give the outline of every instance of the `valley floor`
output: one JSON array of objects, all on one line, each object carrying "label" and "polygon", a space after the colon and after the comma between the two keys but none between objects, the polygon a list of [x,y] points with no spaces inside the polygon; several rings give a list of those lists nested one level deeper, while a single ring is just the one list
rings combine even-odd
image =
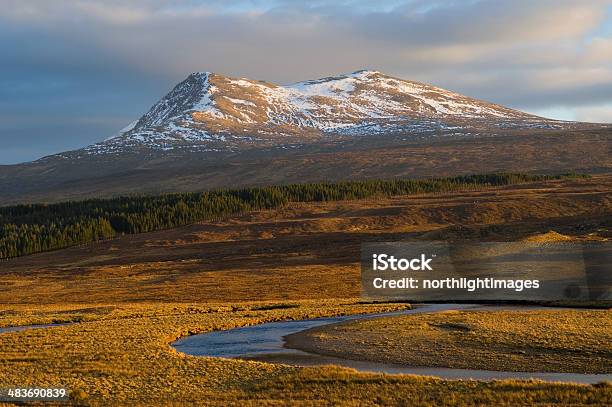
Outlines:
[{"label": "valley floor", "polygon": [[423,377],[357,373],[350,369],[331,367],[303,368],[247,361],[184,356],[168,346],[176,338],[191,333],[230,328],[269,321],[355,313],[388,311],[403,308],[406,304],[360,304],[352,300],[299,301],[271,308],[272,303],[206,304],[134,304],[112,305],[15,306],[4,307],[0,320],[1,325],[81,321],[67,326],[0,334],[0,387],[64,386],[70,390],[74,401],[86,405],[287,405],[415,405],[419,406],[512,405],[606,405],[612,401],[612,384],[585,385],[516,381],[487,382],[467,381],[447,381]]},{"label": "valley floor", "polygon": [[[611,384],[582,385],[508,381],[499,382],[449,381],[421,377],[368,374],[335,367],[301,368],[248,361],[192,357],[179,354],[168,345],[183,335],[280,320],[402,309],[406,304],[376,304],[359,301],[359,253],[361,241],[409,239],[514,240],[528,238],[609,241],[612,216],[612,176],[602,175],[587,179],[555,181],[448,194],[434,194],[362,201],[291,205],[280,210],[252,213],[215,223],[202,223],[172,230],[123,237],[99,243],[0,262],[0,326],[77,322],[66,326],[0,334],[0,386],[67,386],[85,405],[184,405],[188,403],[218,405],[407,405],[612,405]],[[609,328],[577,326],[596,343],[610,336]],[[486,319],[468,322],[438,315],[445,320],[418,321],[435,324],[487,324]],[[568,341],[567,346],[581,353],[588,344]],[[574,317],[573,311],[561,311],[563,321]]]}]

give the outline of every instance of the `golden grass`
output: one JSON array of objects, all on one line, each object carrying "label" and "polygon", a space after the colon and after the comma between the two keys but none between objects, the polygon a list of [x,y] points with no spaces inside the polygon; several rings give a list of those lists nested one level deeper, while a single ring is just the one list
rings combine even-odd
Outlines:
[{"label": "golden grass", "polygon": [[406,304],[356,305],[352,300],[319,303],[303,302],[291,307],[286,304],[260,303],[231,305],[225,304],[200,305],[196,304],[154,304],[104,305],[86,308],[68,305],[40,307],[28,306],[5,307],[0,315],[0,324],[5,326],[78,320],[87,321],[74,325],[12,333],[0,334],[0,387],[21,386],[63,386],[86,393],[91,404],[98,405],[138,403],[146,404],[166,400],[214,400],[241,391],[242,387],[288,369],[285,367],[249,362],[190,357],[179,354],[169,347],[169,343],[183,335],[283,319],[304,318],[359,312],[374,312],[404,308]]},{"label": "golden grass", "polygon": [[349,358],[402,364],[410,366],[430,366],[473,369],[541,372],[612,373],[612,310],[509,310],[505,311],[468,312],[453,311],[435,314],[420,314],[364,320],[317,328],[290,336],[289,341],[293,347],[324,354]]},{"label": "golden grass", "polygon": [[516,381],[510,380],[493,382],[463,381],[446,381],[433,378],[403,375],[386,375],[357,373],[352,370],[331,367],[311,368],[279,375],[272,380],[257,383],[247,397],[238,404],[247,405],[281,405],[283,400],[288,404],[311,405],[374,406],[516,406],[551,405],[577,406],[590,405],[608,405],[612,400],[612,386],[608,384],[592,386],[580,386],[568,384],[554,384],[530,381]]},{"label": "golden grass", "polygon": [[549,232],[541,234],[530,236],[524,239],[525,241],[530,242],[538,243],[553,242],[557,242],[570,241],[575,240],[571,236],[567,236],[553,231],[549,231]]},{"label": "golden grass", "polygon": [[87,322],[67,326],[0,335],[0,387],[21,386],[66,386],[86,405],[287,405],[370,405],[374,404],[401,405],[495,405],[546,404],[602,405],[610,401],[612,394],[610,385],[589,386],[527,382],[458,382],[416,377],[358,373],[349,369],[326,367],[304,369],[256,362],[185,356],[173,350],[168,343],[186,334],[248,325],[269,321],[334,315],[361,312],[379,312],[404,308],[407,304],[358,304],[352,300],[300,301],[288,303],[192,304],[142,304],[102,305],[85,308],[73,305],[34,307],[17,305],[4,308],[0,314],[0,325],[39,323],[80,319]]}]

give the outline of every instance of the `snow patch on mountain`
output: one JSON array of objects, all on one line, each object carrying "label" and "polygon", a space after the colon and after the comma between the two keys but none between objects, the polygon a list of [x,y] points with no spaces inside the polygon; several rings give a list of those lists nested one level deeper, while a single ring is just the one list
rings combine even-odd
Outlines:
[{"label": "snow patch on mountain", "polygon": [[113,137],[85,149],[88,153],[97,154],[143,148],[167,150],[173,148],[186,148],[209,151],[233,151],[248,146],[274,146],[303,143],[318,137],[378,135],[404,133],[409,135],[468,132],[476,128],[504,129],[527,128],[563,128],[568,123],[544,119],[501,106],[481,101],[426,84],[394,78],[377,71],[362,70],[348,74],[300,82],[284,86],[244,78],[236,79],[208,72],[197,72],[190,75],[173,89],[138,120]]}]

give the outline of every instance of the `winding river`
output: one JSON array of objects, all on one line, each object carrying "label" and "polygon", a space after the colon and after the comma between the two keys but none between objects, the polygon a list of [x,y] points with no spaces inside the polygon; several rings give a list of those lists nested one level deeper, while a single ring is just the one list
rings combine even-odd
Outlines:
[{"label": "winding river", "polygon": [[[535,379],[552,382],[568,382],[590,384],[606,381],[612,381],[612,374],[594,374],[535,372],[517,372],[443,368],[435,367],[413,367],[384,363],[354,360],[327,356],[289,348],[284,340],[286,336],[304,331],[315,327],[355,320],[400,315],[422,313],[433,313],[452,310],[495,310],[508,307],[487,306],[466,304],[427,304],[408,310],[375,314],[363,314],[303,320],[297,320],[268,323],[222,331],[216,331],[184,337],[171,344],[176,350],[189,355],[228,358],[236,358],[302,366],[335,365],[352,368],[364,372],[395,374],[409,374],[431,376],[447,379],[470,379],[474,380]],[[73,324],[72,323],[33,325],[0,328],[0,334],[35,329],[45,329]],[[523,309],[534,309],[543,307],[519,307]]]},{"label": "winding river", "polygon": [[[189,355],[201,356],[245,359],[302,366],[335,365],[352,368],[364,372],[395,374],[410,374],[431,376],[447,379],[497,380],[510,379],[535,379],[552,382],[568,382],[588,384],[612,380],[612,374],[593,374],[538,372],[518,372],[430,367],[413,367],[375,362],[361,361],[327,356],[289,348],[284,340],[286,336],[320,326],[361,319],[420,313],[432,313],[453,310],[496,310],[502,307],[463,304],[427,304],[408,310],[379,314],[364,314],[305,320],[297,320],[268,323],[222,331],[217,331],[184,337],[171,344],[176,350]],[[521,307],[521,309],[534,309],[537,307]]]}]

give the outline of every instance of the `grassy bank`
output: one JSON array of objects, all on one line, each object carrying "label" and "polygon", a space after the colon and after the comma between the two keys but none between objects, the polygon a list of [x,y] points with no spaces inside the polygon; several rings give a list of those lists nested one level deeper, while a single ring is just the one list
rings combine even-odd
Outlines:
[{"label": "grassy bank", "polygon": [[509,310],[504,311],[470,312],[453,312],[380,318],[317,328],[290,336],[288,340],[292,347],[333,356],[381,362],[396,363],[411,366],[428,366],[475,369],[538,372],[612,373],[612,348],[612,310]]}]

